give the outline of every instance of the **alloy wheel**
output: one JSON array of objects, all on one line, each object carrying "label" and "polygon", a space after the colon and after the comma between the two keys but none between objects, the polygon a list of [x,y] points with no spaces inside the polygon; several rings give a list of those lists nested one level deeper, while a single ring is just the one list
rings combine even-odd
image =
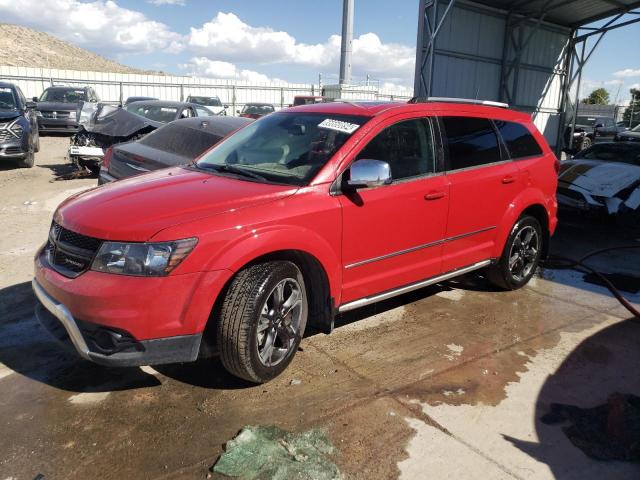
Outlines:
[{"label": "alloy wheel", "polygon": [[519,230],[515,237],[509,253],[508,267],[511,274],[515,280],[519,282],[531,274],[537,263],[538,255],[540,248],[540,238],[537,230],[532,225],[526,225]]},{"label": "alloy wheel", "polygon": [[263,365],[269,367],[277,365],[286,358],[296,343],[296,339],[299,334],[303,303],[302,288],[296,279],[286,278],[278,283],[268,296],[262,308],[256,331],[257,340],[258,358]]}]

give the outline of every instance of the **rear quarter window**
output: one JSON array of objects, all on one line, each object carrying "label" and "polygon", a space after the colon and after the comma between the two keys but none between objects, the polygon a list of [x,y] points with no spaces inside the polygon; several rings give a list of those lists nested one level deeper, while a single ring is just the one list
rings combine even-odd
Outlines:
[{"label": "rear quarter window", "polygon": [[517,159],[535,156],[539,156],[543,153],[541,148],[531,133],[524,125],[514,122],[496,120],[495,123],[509,152],[512,159]]},{"label": "rear quarter window", "polygon": [[181,156],[190,159],[194,159],[211,147],[220,141],[223,137],[208,132],[187,127],[177,124],[170,124],[149,134],[139,141],[139,143],[155,149]]},{"label": "rear quarter window", "polygon": [[484,118],[453,116],[451,117],[442,117],[442,123],[444,127],[444,142],[448,150],[449,170],[456,170],[494,163],[501,161],[501,154],[498,139],[494,128],[490,120]]}]

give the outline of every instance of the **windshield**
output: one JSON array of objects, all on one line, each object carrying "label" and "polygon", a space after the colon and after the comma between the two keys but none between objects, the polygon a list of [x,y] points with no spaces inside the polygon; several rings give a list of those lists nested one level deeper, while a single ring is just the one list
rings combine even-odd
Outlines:
[{"label": "windshield", "polygon": [[6,109],[13,110],[17,108],[16,100],[12,89],[7,87],[0,87],[0,109]]},{"label": "windshield", "polygon": [[158,105],[151,105],[145,104],[133,103],[125,106],[125,109],[130,112],[160,123],[168,123],[176,119],[178,108],[176,107],[169,107]]},{"label": "windshield", "polygon": [[637,125],[633,128],[630,130],[633,132],[640,132],[640,124]]},{"label": "windshield", "polygon": [[576,117],[576,123],[577,125],[590,126],[594,126],[596,121],[596,117],[581,116],[577,116],[579,117]]},{"label": "windshield", "polygon": [[53,89],[46,89],[41,96],[39,100],[41,102],[49,102],[72,103],[78,103],[86,100],[86,95],[84,90],[78,89],[65,89],[55,88]]},{"label": "windshield", "polygon": [[248,104],[243,107],[241,114],[248,114],[265,115],[274,112],[274,107],[271,105],[256,105]]},{"label": "windshield", "polygon": [[612,143],[608,144],[595,145],[585,150],[574,157],[584,159],[627,163],[629,164],[640,165],[640,144],[628,143]]},{"label": "windshield", "polygon": [[237,171],[244,171],[250,174],[258,175],[267,181],[301,186],[307,184],[357,129],[367,121],[368,117],[327,114],[273,113],[245,127],[204,155],[197,164],[198,168],[222,172],[226,165]]},{"label": "windshield", "polygon": [[195,103],[201,105],[208,106],[221,107],[222,103],[218,97],[193,96],[189,97],[191,103]]}]

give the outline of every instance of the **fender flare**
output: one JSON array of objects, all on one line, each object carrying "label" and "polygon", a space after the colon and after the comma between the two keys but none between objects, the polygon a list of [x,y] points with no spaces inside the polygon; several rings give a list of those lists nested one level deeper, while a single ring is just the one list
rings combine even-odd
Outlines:
[{"label": "fender flare", "polygon": [[289,225],[271,226],[245,232],[241,237],[237,237],[219,250],[219,254],[213,257],[207,266],[205,270],[230,270],[234,274],[251,262],[263,256],[283,251],[298,251],[314,257],[323,268],[327,277],[330,295],[339,302],[341,287],[342,270],[339,253],[334,250],[326,240],[313,231],[302,227]]},{"label": "fender flare", "polygon": [[547,217],[547,222],[549,222],[550,214],[546,199],[540,191],[533,188],[527,188],[518,195],[509,206],[506,213],[502,218],[497,228],[496,237],[496,242],[492,254],[492,258],[498,258],[502,256],[504,246],[509,236],[514,225],[523,212],[532,206],[539,205],[544,209]]}]

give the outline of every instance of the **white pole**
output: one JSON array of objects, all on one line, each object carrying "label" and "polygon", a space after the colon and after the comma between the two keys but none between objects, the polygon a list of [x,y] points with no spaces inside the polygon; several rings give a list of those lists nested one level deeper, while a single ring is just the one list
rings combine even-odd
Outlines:
[{"label": "white pole", "polygon": [[342,85],[351,83],[351,70],[353,34],[354,10],[354,0],[343,0],[342,40],[341,47],[340,71],[339,82]]}]

